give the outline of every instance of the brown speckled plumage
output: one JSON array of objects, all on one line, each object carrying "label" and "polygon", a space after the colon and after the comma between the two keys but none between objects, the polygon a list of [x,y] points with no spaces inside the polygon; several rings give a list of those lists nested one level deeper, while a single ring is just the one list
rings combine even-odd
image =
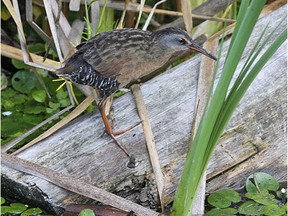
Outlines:
[{"label": "brown speckled plumage", "polygon": [[165,65],[180,54],[192,50],[199,52],[215,60],[216,58],[210,54],[194,42],[186,32],[180,29],[172,28],[169,28],[154,32],[144,31],[137,29],[123,29],[110,31],[99,34],[87,41],[81,44],[77,47],[78,51],[65,62],[65,66],[57,71],[57,75],[65,78],[79,84],[88,85],[100,91],[102,99],[98,105],[100,112],[104,122],[106,131],[122,149],[127,154],[127,152],[118,142],[114,136],[114,133],[105,113],[104,110],[106,99],[120,88],[128,84],[152,73]]},{"label": "brown speckled plumage", "polygon": [[176,54],[183,50],[177,50],[169,49],[169,45],[165,44],[167,36],[173,34],[178,36],[180,41],[181,36],[186,40],[192,41],[188,34],[180,29],[170,28],[160,31],[152,32],[135,29],[123,29],[110,31],[102,33],[81,44],[77,47],[78,51],[66,61],[64,67],[57,71],[58,76],[64,77],[76,83],[91,86],[101,91],[105,97],[106,97],[114,93],[118,88],[123,87],[129,83],[147,75],[162,67],[164,65]]}]

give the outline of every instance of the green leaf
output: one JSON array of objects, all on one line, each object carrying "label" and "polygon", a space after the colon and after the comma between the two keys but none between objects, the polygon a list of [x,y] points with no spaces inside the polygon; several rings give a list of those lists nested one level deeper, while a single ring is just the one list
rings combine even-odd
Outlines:
[{"label": "green leaf", "polygon": [[46,107],[42,106],[25,106],[25,108],[23,110],[24,113],[30,114],[34,114],[45,113],[46,111]]},{"label": "green leaf", "polygon": [[6,213],[10,213],[12,210],[13,209],[9,206],[1,206],[1,215]]},{"label": "green leaf", "polygon": [[212,205],[213,206],[220,208],[225,208],[230,206],[231,204],[231,202],[237,202],[241,201],[241,198],[237,191],[227,189],[223,189],[215,192],[210,195],[209,195],[208,199],[208,203]]},{"label": "green leaf", "polygon": [[[24,121],[22,113],[19,113],[15,112],[17,113],[13,113],[9,116],[4,118],[1,118],[1,135],[4,137],[14,136],[14,134],[16,135],[21,135],[21,134],[32,126],[31,124]],[[20,134],[19,133],[20,131]]]},{"label": "green leaf", "polygon": [[253,193],[260,192],[268,190],[269,191],[277,191],[279,187],[279,183],[278,182],[275,178],[270,175],[266,173],[261,172],[257,172],[249,176],[247,180],[246,181],[246,190],[249,192]]},{"label": "green leaf", "polygon": [[264,214],[265,209],[264,208],[265,206],[259,204],[253,201],[248,201],[244,203],[239,207],[238,211],[240,214],[249,215],[257,215]]},{"label": "green leaf", "polygon": [[17,105],[24,104],[28,99],[29,98],[25,95],[21,94],[19,94],[15,95],[16,96],[10,98],[6,98],[2,100],[2,105],[7,111],[7,109],[9,110]]},{"label": "green leaf", "polygon": [[58,100],[59,99],[60,101],[60,99],[64,99],[68,97],[68,92],[63,90],[63,88],[62,88],[56,92],[56,96]]},{"label": "green leaf", "polygon": [[26,69],[26,70],[30,69],[30,66],[26,64],[22,61],[16,59],[12,59],[12,63],[15,68],[20,69]]},{"label": "green leaf", "polygon": [[54,110],[50,108],[46,108],[46,112],[49,114],[53,113]]},{"label": "green leaf", "polygon": [[1,91],[1,98],[4,99],[10,98],[16,95],[18,93],[12,88],[8,88],[3,91]]},{"label": "green leaf", "polygon": [[12,85],[14,89],[22,93],[30,93],[32,89],[33,89],[35,85],[35,81],[36,79],[33,73],[29,71],[23,70],[21,70],[14,74],[14,75],[12,78]]},{"label": "green leaf", "polygon": [[50,107],[54,110],[58,109],[60,107],[60,103],[54,103],[50,101],[49,104]]},{"label": "green leaf", "polygon": [[20,203],[11,203],[10,206],[12,207],[14,212],[20,213],[26,210],[28,206],[24,204]]},{"label": "green leaf", "polygon": [[267,190],[265,191],[261,191],[260,193],[256,192],[249,192],[245,194],[246,197],[253,200],[258,203],[265,205],[277,204],[276,203],[278,202],[275,198],[273,194],[270,194]]},{"label": "green leaf", "polygon": [[27,208],[27,206],[21,203],[13,203],[9,206],[1,206],[1,215],[5,213],[16,214],[18,214],[26,210]]},{"label": "green leaf", "polygon": [[37,43],[35,44],[30,44],[28,47],[29,51],[33,53],[36,53],[45,52],[45,44],[43,43]]},{"label": "green leaf", "polygon": [[2,0],[1,2],[1,19],[5,21],[7,21],[11,16],[11,15],[7,8],[5,4],[3,4]]},{"label": "green leaf", "polygon": [[42,210],[39,208],[30,208],[28,209],[21,214],[20,216],[25,216],[38,215],[42,213]]},{"label": "green leaf", "polygon": [[5,198],[1,197],[1,205],[2,205],[6,202]]},{"label": "green leaf", "polygon": [[90,209],[83,209],[79,214],[78,216],[95,216],[94,211]]},{"label": "green leaf", "polygon": [[[253,67],[239,86],[233,86],[226,103],[224,107],[223,105],[222,112],[222,121],[224,122],[228,122],[228,121],[239,102],[253,81],[267,62],[271,57],[284,42],[287,38],[287,29],[280,34],[277,38],[269,47],[256,63],[256,65],[254,61],[253,63]],[[226,124],[222,124],[222,128],[224,128]],[[234,89],[237,88],[237,90]]]},{"label": "green leaf", "polygon": [[268,216],[279,216],[286,215],[287,205],[281,206],[276,205],[278,204],[270,204],[272,205],[265,206],[264,209],[264,214]]},{"label": "green leaf", "polygon": [[46,93],[45,90],[36,90],[32,92],[32,95],[33,99],[40,103],[46,102],[45,101],[46,97]]},{"label": "green leaf", "polygon": [[205,216],[229,216],[236,215],[238,211],[235,209],[231,208],[227,208],[223,209],[213,208],[213,209],[206,213]]},{"label": "green leaf", "polygon": [[26,114],[23,114],[23,121],[27,123],[28,123],[33,126],[38,124],[42,122],[43,121],[45,117],[40,115],[36,115],[28,114],[24,113]]},{"label": "green leaf", "polygon": [[66,99],[60,99],[59,101],[61,105],[61,107],[68,107],[70,105],[70,101],[67,97]]}]

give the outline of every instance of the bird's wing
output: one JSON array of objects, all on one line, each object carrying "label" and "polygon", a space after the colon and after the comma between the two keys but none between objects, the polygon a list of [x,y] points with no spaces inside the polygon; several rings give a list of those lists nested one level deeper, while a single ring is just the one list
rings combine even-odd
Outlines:
[{"label": "bird's wing", "polygon": [[90,64],[93,68],[95,70],[99,73],[106,78],[119,75],[123,66],[131,60],[131,52],[129,49],[125,49],[122,44],[117,42],[115,43],[111,43],[112,39],[113,35],[106,35],[106,37],[97,38],[97,40],[92,40],[85,44],[85,51],[83,55],[83,60]]}]

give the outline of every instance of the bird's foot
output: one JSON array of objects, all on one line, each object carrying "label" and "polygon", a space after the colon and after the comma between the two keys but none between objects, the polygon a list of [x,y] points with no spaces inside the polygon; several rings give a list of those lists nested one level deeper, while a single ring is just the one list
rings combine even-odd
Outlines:
[{"label": "bird's foot", "polygon": [[125,153],[128,157],[129,155],[129,154],[126,149],[122,146],[116,138],[115,136],[120,135],[129,131],[133,129],[141,123],[141,122],[138,123],[124,130],[117,131],[113,131],[112,128],[113,127],[106,127],[104,132],[103,134],[105,133],[109,135],[115,142]]},{"label": "bird's foot", "polygon": [[120,135],[125,133],[133,129],[139,125],[140,123],[141,125],[141,121],[135,124],[130,127],[123,130],[117,131],[112,131],[113,135]]},{"label": "bird's foot", "polygon": [[134,167],[130,165],[134,163],[131,161],[135,161],[136,160],[132,158],[134,157],[128,153],[128,152],[121,144],[116,138],[116,137],[114,136],[119,135],[131,130],[140,124],[141,123],[138,123],[124,130],[118,131],[113,131],[113,127],[110,122],[105,112],[105,99],[98,104],[98,107],[105,126],[105,131],[114,141],[125,154],[130,158],[129,167]]},{"label": "bird's foot", "polygon": [[128,168],[135,168],[136,164],[136,160],[134,156],[134,155],[128,153],[128,152],[124,146],[118,141],[113,133],[108,133],[106,132],[114,141],[123,152],[129,157],[129,161],[127,165]]}]

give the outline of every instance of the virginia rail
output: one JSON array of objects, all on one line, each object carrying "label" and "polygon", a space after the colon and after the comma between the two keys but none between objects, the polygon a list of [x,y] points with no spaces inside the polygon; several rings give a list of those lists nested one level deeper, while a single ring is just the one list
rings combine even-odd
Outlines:
[{"label": "virginia rail", "polygon": [[57,71],[57,75],[76,83],[91,86],[100,92],[100,101],[98,105],[105,127],[106,133],[110,135],[124,152],[128,155],[127,151],[124,149],[116,139],[114,135],[121,134],[118,132],[114,132],[108,119],[105,113],[105,105],[109,96],[115,93],[118,89],[123,87],[130,83],[150,74],[169,63],[178,56],[190,50],[199,52],[215,60],[216,58],[194,42],[188,34],[181,29],[173,28],[169,28],[154,32],[145,31],[137,29],[123,29],[108,31],[97,35],[85,42],[77,46],[77,52],[65,61],[65,66]]}]

